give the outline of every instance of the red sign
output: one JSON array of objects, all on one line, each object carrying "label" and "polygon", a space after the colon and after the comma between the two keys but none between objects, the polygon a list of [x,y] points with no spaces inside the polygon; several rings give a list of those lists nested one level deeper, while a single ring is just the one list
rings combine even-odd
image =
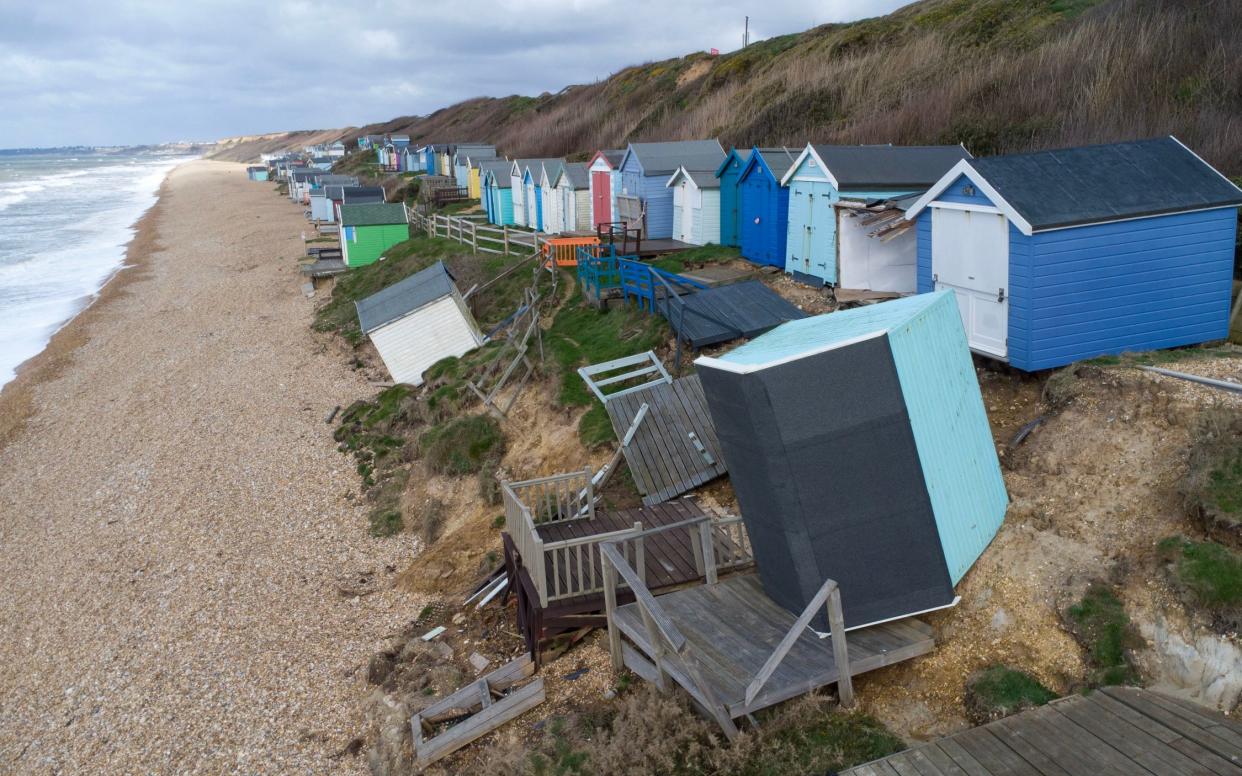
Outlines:
[{"label": "red sign", "polygon": [[718,56],[719,54],[719,50],[715,48],[711,48],[710,51],[710,55],[713,56]]}]

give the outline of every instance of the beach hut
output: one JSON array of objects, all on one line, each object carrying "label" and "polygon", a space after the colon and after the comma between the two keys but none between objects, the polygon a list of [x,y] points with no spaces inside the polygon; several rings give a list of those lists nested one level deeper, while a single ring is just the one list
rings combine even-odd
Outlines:
[{"label": "beach hut", "polygon": [[422,168],[427,175],[435,175],[436,155],[436,146],[433,144],[429,144],[422,147],[419,151],[422,155]]},{"label": "beach hut", "polygon": [[331,202],[332,216],[328,221],[340,222],[341,216],[341,208],[347,204],[372,204],[385,202],[385,194],[382,187],[376,186],[338,185],[325,187],[328,198]]},{"label": "beach hut", "polygon": [[494,145],[473,143],[474,144],[458,144],[454,151],[454,177],[459,187],[467,188],[471,193],[471,198],[479,198],[477,177],[473,189],[471,185],[471,168],[472,162],[496,158],[496,150]]},{"label": "beach hut", "polygon": [[782,184],[782,178],[793,166],[797,153],[787,148],[756,148],[752,149],[749,158],[737,180],[735,190],[737,199],[739,240],[742,256],[758,264],[784,268],[789,205],[789,189]]},{"label": "beach hut", "polygon": [[924,191],[960,160],[971,156],[962,146],[874,146],[808,145],[782,179],[782,184],[789,188],[789,201],[785,269],[800,281],[815,285],[838,285],[835,203],[843,196],[859,198],[896,198]]},{"label": "beach hut", "polygon": [[310,192],[310,220],[318,222],[328,222],[332,221],[332,201],[328,196],[328,190],[329,186],[325,186]]},{"label": "beach hut", "polygon": [[695,245],[705,245],[711,243],[720,243],[720,181],[713,172],[689,171],[683,167],[678,169],[670,178],[666,185],[673,190],[673,239]]},{"label": "beach hut", "polygon": [[480,346],[484,339],[443,261],[436,263],[356,303],[360,328],[371,340],[394,381],[417,386],[423,383],[422,375],[426,369],[444,358],[458,357]]},{"label": "beach hut", "polygon": [[918,194],[896,199],[877,199],[845,197],[834,204],[837,239],[837,276],[839,289],[904,294],[916,293],[917,285],[916,275],[917,243],[914,224],[904,218],[907,209],[917,200]]},{"label": "beach hut", "polygon": [[364,266],[376,262],[391,246],[409,239],[408,213],[404,204],[377,204],[344,205],[340,208],[341,232],[340,243],[345,264],[350,267]]},{"label": "beach hut", "polygon": [[587,163],[565,163],[561,168],[554,183],[555,196],[559,204],[558,208],[562,232],[592,232],[594,228],[591,222],[590,180]]},{"label": "beach hut", "polygon": [[253,181],[264,181],[268,180],[268,170],[266,166],[251,166],[247,168],[248,178]]},{"label": "beach hut", "polygon": [[563,217],[561,203],[556,191],[554,181],[558,178],[565,161],[561,159],[544,162],[539,173],[537,181],[539,195],[541,199],[543,218],[541,230],[551,234],[556,234],[564,231]]},{"label": "beach hut", "polygon": [[1226,337],[1241,190],[1173,137],[960,161],[910,207],[905,217],[917,221],[918,291],[952,290],[956,296],[972,349],[1029,372],[1101,355],[1187,345]]},{"label": "beach hut", "polygon": [[503,159],[492,159],[480,162],[482,200],[485,205],[489,220],[493,224],[504,226],[513,224],[514,220],[510,170],[511,162]]},{"label": "beach hut", "polygon": [[619,167],[625,153],[624,149],[596,151],[589,164],[590,186],[591,222],[593,227],[611,223],[614,217],[616,193],[620,190],[620,174]]},{"label": "beach hut", "polygon": [[740,246],[738,199],[737,184],[742,172],[750,157],[751,149],[733,147],[717,170],[716,175],[720,182],[720,204],[721,244],[736,247]]},{"label": "beach hut", "polygon": [[443,144],[438,147],[437,154],[437,174],[448,177],[454,177],[453,160],[453,156],[456,148],[455,144]]},{"label": "beach hut", "polygon": [[424,171],[423,162],[424,157],[420,149],[410,146],[402,149],[402,170],[406,172],[415,173]]},{"label": "beach hut", "polygon": [[726,156],[717,139],[707,140],[643,143],[630,143],[620,165],[621,175],[621,191],[617,197],[617,212],[613,221],[623,221],[640,230],[646,239],[667,239],[672,237],[672,189],[666,186],[670,176],[680,167],[697,172],[703,171],[714,172]]},{"label": "beach hut", "polygon": [[[720,357],[696,359],[697,369],[766,594],[789,611],[799,614],[829,577],[839,583],[846,627],[852,629],[950,606],[956,602],[954,588],[994,537],[1003,520],[1008,499],[971,357],[952,293],[916,296],[788,322]],[[822,611],[813,626],[826,631]]]}]

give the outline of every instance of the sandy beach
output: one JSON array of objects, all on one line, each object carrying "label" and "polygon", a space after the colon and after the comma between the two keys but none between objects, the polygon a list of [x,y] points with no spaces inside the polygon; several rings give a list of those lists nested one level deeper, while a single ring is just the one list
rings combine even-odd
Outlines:
[{"label": "sandy beach", "polygon": [[307,226],[297,207],[275,194],[271,185],[249,182],[240,165],[198,160],[174,169],[131,247],[128,268],[0,394],[0,716],[0,773],[355,773],[365,771],[363,759],[342,753],[363,725],[359,709],[367,660],[381,639],[415,616],[389,584],[363,598],[342,595],[340,588],[361,573],[387,579],[411,559],[410,539],[370,539],[350,461],[337,452],[324,418],[329,409],[371,392],[365,381],[316,341],[308,326],[313,303],[302,296],[295,264]]}]

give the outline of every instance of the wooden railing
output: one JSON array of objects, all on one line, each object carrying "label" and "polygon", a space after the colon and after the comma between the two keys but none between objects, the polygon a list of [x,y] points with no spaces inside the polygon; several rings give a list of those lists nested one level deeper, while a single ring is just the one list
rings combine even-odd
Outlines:
[{"label": "wooden railing", "polygon": [[411,211],[411,223],[414,228],[426,232],[427,236],[454,240],[470,247],[473,253],[488,253],[506,255],[523,254],[542,250],[546,238],[537,233],[507,226],[495,226],[479,220],[480,216],[472,217],[420,213]]},{"label": "wooden railing", "polygon": [[[505,511],[506,529],[538,593],[541,607],[546,607],[554,592],[559,597],[579,594],[566,590],[550,591],[547,583],[548,549],[538,532],[538,524],[594,518],[594,490],[591,469],[519,482],[502,481],[501,488]],[[554,550],[564,549],[558,545],[553,545]]]},{"label": "wooden railing", "polygon": [[[738,558],[720,558],[716,532],[737,530],[741,533],[729,535],[740,539],[748,555],[750,546],[739,516],[714,521],[706,515],[682,522],[637,532],[605,542],[599,546],[604,562],[604,592],[610,655],[615,670],[624,668],[624,653],[620,628],[616,625],[617,589],[622,583],[631,589],[645,629],[659,689],[667,691],[670,685],[669,667],[673,667],[688,680],[700,700],[732,740],[738,733],[727,707],[715,697],[711,684],[703,679],[701,664],[692,646],[647,587],[641,563],[636,566],[630,559],[636,554],[623,551],[626,543],[641,547],[647,536],[686,530],[697,565],[701,566],[705,584],[717,585],[719,571],[730,565],[738,565]],[[833,579],[827,579],[746,687],[744,700],[747,705],[753,702],[796,642],[804,633],[819,610],[826,604],[835,664],[838,671],[838,693],[842,706],[853,705],[853,692],[839,586]]]}]

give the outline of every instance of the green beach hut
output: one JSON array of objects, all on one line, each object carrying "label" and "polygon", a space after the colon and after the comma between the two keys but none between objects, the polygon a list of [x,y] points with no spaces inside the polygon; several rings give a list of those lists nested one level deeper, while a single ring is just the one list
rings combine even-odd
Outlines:
[{"label": "green beach hut", "polygon": [[358,267],[370,264],[379,259],[391,246],[409,239],[408,213],[404,204],[391,204],[373,203],[341,206],[341,246],[343,259],[348,267]]}]

